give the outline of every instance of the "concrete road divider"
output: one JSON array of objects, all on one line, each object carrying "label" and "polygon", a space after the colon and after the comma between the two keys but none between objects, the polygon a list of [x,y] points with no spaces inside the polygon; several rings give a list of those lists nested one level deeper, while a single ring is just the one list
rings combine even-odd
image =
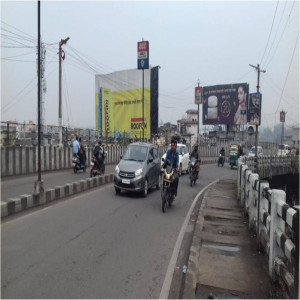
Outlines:
[{"label": "concrete road divider", "polygon": [[98,176],[91,178],[87,178],[83,180],[77,181],[72,183],[68,183],[62,186],[57,186],[53,189],[49,189],[45,190],[43,194],[37,193],[27,194],[1,201],[1,218],[4,218],[10,215],[29,209],[29,208],[38,206],[68,197],[93,188],[99,187],[105,184],[112,183],[114,179],[114,174],[110,174],[102,176]]}]

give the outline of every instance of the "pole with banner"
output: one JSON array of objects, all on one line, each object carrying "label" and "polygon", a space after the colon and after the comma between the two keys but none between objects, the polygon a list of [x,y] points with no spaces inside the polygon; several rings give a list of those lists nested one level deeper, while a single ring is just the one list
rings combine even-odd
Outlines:
[{"label": "pole with banner", "polygon": [[[257,174],[258,170],[258,158],[257,154],[258,140],[258,127],[260,124],[260,121],[258,125],[257,123],[256,125],[255,140],[255,171]],[[267,72],[265,70],[261,70],[259,64],[256,66],[249,64],[252,67],[256,69],[258,74],[257,81],[257,93],[259,93],[259,92],[260,84],[259,86],[260,80],[260,75],[261,71],[263,73]],[[258,119],[260,120],[260,118]]]},{"label": "pole with banner", "polygon": [[[280,121],[282,124],[282,128],[281,141],[282,146],[284,143],[284,128],[285,118],[286,112],[282,110],[280,113]],[[281,156],[282,154],[282,148],[281,150]]]},{"label": "pole with banner", "polygon": [[149,41],[142,41],[137,43],[137,61],[138,69],[141,69],[142,71],[142,118],[142,136],[144,142],[144,129],[145,125],[144,110],[144,69],[149,69]]},{"label": "pole with banner", "polygon": [[200,87],[199,82],[198,80],[198,85],[199,86],[195,87],[195,104],[197,104],[198,106],[198,118],[197,135],[197,146],[199,143],[199,134],[200,118],[199,109],[199,104],[202,104],[202,87]]}]

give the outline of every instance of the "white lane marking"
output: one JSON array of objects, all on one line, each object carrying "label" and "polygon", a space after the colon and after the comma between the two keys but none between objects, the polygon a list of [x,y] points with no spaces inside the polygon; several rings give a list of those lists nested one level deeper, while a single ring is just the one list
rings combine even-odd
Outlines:
[{"label": "white lane marking", "polygon": [[[181,246],[183,238],[187,228],[190,217],[195,205],[202,193],[204,193],[209,187],[225,177],[232,176],[232,174],[228,174],[218,179],[217,179],[206,186],[196,195],[186,217],[179,234],[172,254],[168,267],[164,282],[161,291],[159,298],[160,299],[168,299],[174,271]],[[201,208],[203,209],[202,205]]]}]

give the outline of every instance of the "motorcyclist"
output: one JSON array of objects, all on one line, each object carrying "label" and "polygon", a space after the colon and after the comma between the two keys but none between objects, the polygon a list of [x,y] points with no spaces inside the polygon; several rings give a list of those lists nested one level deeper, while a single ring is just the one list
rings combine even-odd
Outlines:
[{"label": "motorcyclist", "polygon": [[81,165],[85,166],[86,160],[86,154],[84,149],[84,145],[83,145],[81,137],[80,136],[79,141],[80,148],[78,153],[80,160]]},{"label": "motorcyclist", "polygon": [[94,149],[93,154],[97,159],[99,169],[101,170],[103,169],[103,165],[104,161],[103,160],[104,150],[102,146],[102,142],[103,141],[99,140]]},{"label": "motorcyclist", "polygon": [[222,157],[222,164],[224,162],[225,158],[225,150],[223,146],[222,147],[220,151],[220,153]]},{"label": "motorcyclist", "polygon": [[243,149],[241,145],[239,145],[238,148],[238,158],[241,156],[243,156]]},{"label": "motorcyclist", "polygon": [[192,153],[190,153],[190,158],[194,157],[196,160],[197,161],[196,166],[197,177],[198,179],[198,174],[200,170],[200,162],[198,160],[200,159],[198,149],[198,145],[195,145],[194,147],[194,151],[193,149]]},{"label": "motorcyclist", "polygon": [[[168,150],[166,156],[166,160],[170,161],[171,162],[171,166],[175,168],[175,172],[174,176],[175,182],[175,193],[173,196],[173,200],[174,202],[177,195],[177,192],[179,180],[178,174],[179,168],[179,156],[177,150],[176,152],[177,145],[177,141],[173,139],[171,142],[171,149]],[[164,168],[166,168],[166,164],[164,164]]]}]

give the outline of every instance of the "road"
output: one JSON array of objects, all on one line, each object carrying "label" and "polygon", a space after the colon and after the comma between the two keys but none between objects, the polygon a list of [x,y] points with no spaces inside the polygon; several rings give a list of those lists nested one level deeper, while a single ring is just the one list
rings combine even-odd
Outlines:
[{"label": "road", "polygon": [[175,243],[187,213],[193,200],[199,191],[209,183],[228,174],[236,173],[226,164],[223,169],[213,165],[202,165],[197,186],[189,187],[188,176],[184,175],[180,179],[178,195],[173,207],[163,214],[161,208],[160,192],[154,189],[149,192],[147,198],[143,198],[139,195],[130,193],[123,193],[119,196],[115,195],[112,184],[80,194],[64,201],[54,202],[47,206],[22,215],[9,218],[1,224],[2,234],[1,258],[2,266],[2,298],[158,298],[161,290]]},{"label": "road", "polygon": [[[37,174],[22,176],[24,175],[5,177],[1,178],[1,200],[8,200],[9,198],[18,197],[23,194],[32,194],[34,191],[34,183],[37,179]],[[54,188],[55,186],[70,183],[84,179],[89,177],[90,168],[88,166],[86,173],[79,171],[78,173],[74,174],[72,169],[57,171],[53,171],[42,173],[42,178],[44,181],[44,189]],[[106,174],[114,173],[115,165],[106,165]],[[216,159],[214,158],[206,158],[206,157],[201,160]]]}]

